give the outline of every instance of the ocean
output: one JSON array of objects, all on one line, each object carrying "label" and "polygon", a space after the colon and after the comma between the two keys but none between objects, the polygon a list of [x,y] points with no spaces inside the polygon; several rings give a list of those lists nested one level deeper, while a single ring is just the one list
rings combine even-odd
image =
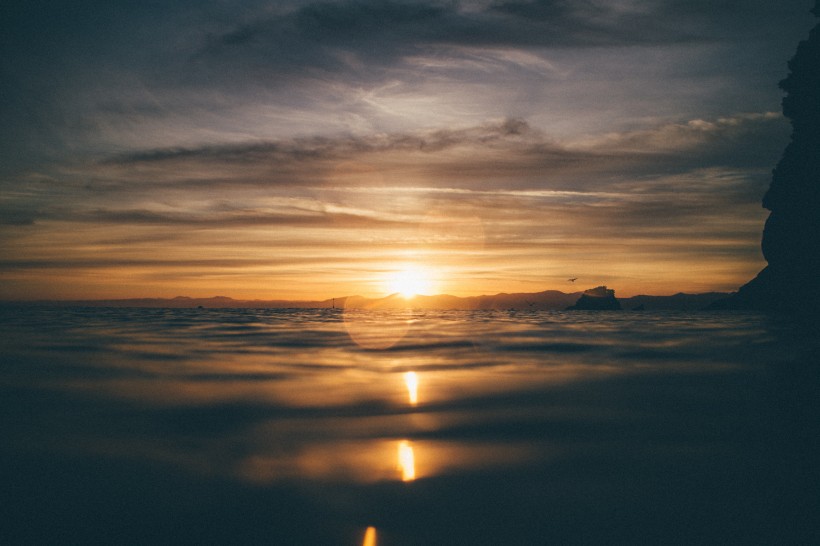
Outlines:
[{"label": "ocean", "polygon": [[0,502],[0,544],[222,544],[309,545],[820,544],[820,341],[817,331],[784,317],[732,312],[654,312],[346,311],[338,309],[138,309],[17,306],[0,308]]}]

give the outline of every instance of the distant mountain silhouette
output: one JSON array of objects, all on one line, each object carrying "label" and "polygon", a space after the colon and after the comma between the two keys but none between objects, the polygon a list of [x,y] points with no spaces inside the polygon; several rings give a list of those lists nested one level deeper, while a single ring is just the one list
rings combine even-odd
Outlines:
[{"label": "distant mountain silhouette", "polygon": [[356,297],[347,299],[346,308],[365,308],[369,309],[408,308],[447,310],[549,310],[563,309],[578,299],[580,292],[568,294],[558,291],[550,290],[536,293],[501,293],[494,295],[487,295],[468,297],[459,297],[450,295],[416,296],[410,299],[406,299],[396,294],[381,299],[371,299]]},{"label": "distant mountain silhouette", "polygon": [[622,305],[625,309],[636,310],[677,310],[692,311],[705,309],[712,305],[713,303],[727,298],[727,294],[720,292],[711,292],[707,293],[693,294],[680,293],[669,296],[660,296],[642,295],[620,299]]},{"label": "distant mountain silhouette", "polygon": [[[783,114],[791,120],[792,131],[791,139],[773,173],[770,187],[763,198],[763,206],[771,212],[763,229],[762,251],[768,264],[753,280],[741,287],[734,296],[714,304],[714,308],[802,311],[816,312],[820,304],[820,254],[817,250],[820,233],[820,23],[811,30],[808,39],[800,43],[794,56],[788,63],[790,74],[778,85],[787,93],[782,102]],[[820,18],[820,0],[816,0],[812,13]]]},{"label": "distant mountain silhouette", "polygon": [[[457,310],[511,310],[522,311],[563,310],[575,304],[583,296],[582,292],[565,293],[553,290],[534,293],[505,293],[468,297],[459,297],[450,295],[418,296],[408,299],[396,294],[381,298],[367,298],[359,296],[338,297],[324,300],[306,301],[278,300],[243,300],[220,296],[208,298],[192,298],[188,297],[91,300],[70,300],[27,302],[17,302],[17,304],[86,307],[176,308],[203,309],[251,308],[296,309],[314,308],[319,309],[366,309],[377,310],[400,309]],[[688,310],[703,309],[718,300],[726,298],[728,293],[685,294],[681,293],[671,296],[653,296],[643,295],[619,299],[624,309],[633,309],[642,305],[644,310]]]}]

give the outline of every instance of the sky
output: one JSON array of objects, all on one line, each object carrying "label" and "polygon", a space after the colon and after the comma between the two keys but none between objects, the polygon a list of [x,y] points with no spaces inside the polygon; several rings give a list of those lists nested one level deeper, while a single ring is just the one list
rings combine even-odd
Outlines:
[{"label": "sky", "polygon": [[606,284],[620,296],[735,290],[765,266],[759,247],[766,211],[759,203],[790,134],[777,83],[787,75],[787,62],[817,20],[809,14],[813,0],[710,0],[240,1],[5,0],[0,15],[0,300],[227,296],[245,299],[321,299],[349,295],[378,296],[403,289],[411,277],[417,292],[464,296],[504,292],[571,291]]}]

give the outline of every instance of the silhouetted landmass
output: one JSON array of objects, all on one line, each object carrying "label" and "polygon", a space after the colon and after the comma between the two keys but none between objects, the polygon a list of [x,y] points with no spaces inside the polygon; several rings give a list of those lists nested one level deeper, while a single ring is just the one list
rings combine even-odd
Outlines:
[{"label": "silhouetted landmass", "polygon": [[[580,292],[566,293],[559,291],[549,290],[535,293],[503,293],[470,297],[459,297],[450,295],[418,296],[408,299],[396,294],[381,298],[367,298],[359,296],[338,297],[324,300],[308,301],[274,300],[242,300],[221,296],[209,298],[192,298],[188,297],[91,300],[72,300],[21,302],[6,302],[5,305],[44,305],[66,307],[108,307],[206,309],[251,308],[266,309],[308,308],[327,309],[335,308],[384,310],[395,309],[469,310],[511,310],[524,311],[563,310],[576,304],[584,294]],[[702,294],[686,294],[680,293],[670,296],[656,296],[642,295],[620,299],[621,305],[626,309],[633,309],[642,305],[645,310],[694,310],[703,309],[718,300],[724,299],[730,294],[714,292]]]},{"label": "silhouetted landmass", "polygon": [[660,310],[683,310],[690,311],[701,310],[707,308],[715,302],[726,298],[728,294],[721,292],[708,292],[710,293],[694,294],[679,293],[669,296],[660,296],[642,295],[620,299],[621,304],[625,309],[634,310],[645,310],[649,311]]},{"label": "silhouetted landmass", "polygon": [[345,307],[349,309],[353,308],[370,309],[409,308],[444,310],[553,310],[562,309],[579,298],[580,292],[568,294],[559,291],[549,290],[536,293],[501,293],[494,295],[485,295],[469,297],[459,297],[450,295],[416,296],[410,299],[406,299],[397,294],[378,299],[372,299],[357,297],[347,298]]},{"label": "silhouetted landmass", "polygon": [[612,289],[609,289],[605,286],[600,286],[595,288],[586,290],[579,298],[574,305],[567,307],[567,310],[621,310],[622,308]]},{"label": "silhouetted landmass", "polygon": [[[740,288],[736,295],[726,300],[714,303],[714,308],[775,310],[816,312],[820,304],[820,254],[817,250],[820,233],[820,24],[811,29],[808,39],[800,43],[794,56],[788,63],[790,74],[778,85],[787,93],[782,102],[783,114],[790,119],[792,127],[791,139],[773,173],[770,187],[763,199],[763,206],[771,212],[764,228],[762,240],[762,253],[769,264],[753,280]],[[812,13],[820,18],[820,0],[816,0]]]}]

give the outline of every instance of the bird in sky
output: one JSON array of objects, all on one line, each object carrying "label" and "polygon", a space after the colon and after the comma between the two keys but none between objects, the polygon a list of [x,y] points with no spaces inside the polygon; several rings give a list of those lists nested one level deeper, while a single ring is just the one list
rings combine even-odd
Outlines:
[{"label": "bird in sky", "polygon": [[574,282],[579,278],[575,277],[577,278],[571,278],[567,280],[570,282]]}]

